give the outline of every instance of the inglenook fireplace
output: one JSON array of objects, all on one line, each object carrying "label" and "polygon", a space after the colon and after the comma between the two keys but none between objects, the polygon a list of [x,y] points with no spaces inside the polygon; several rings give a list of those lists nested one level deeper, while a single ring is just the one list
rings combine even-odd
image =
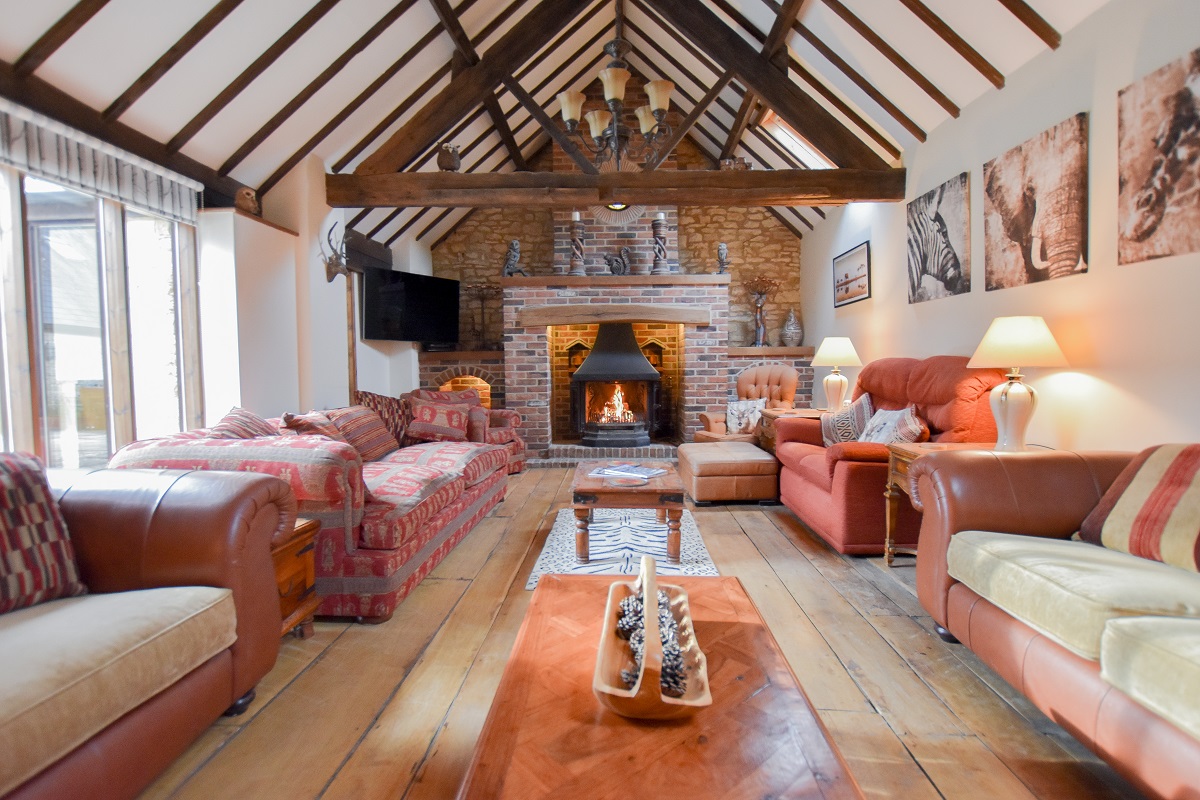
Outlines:
[{"label": "inglenook fireplace", "polygon": [[597,447],[634,447],[650,445],[650,436],[655,433],[660,382],[660,374],[641,351],[631,323],[601,323],[591,352],[571,377],[570,414],[573,432],[581,435],[582,445]]}]

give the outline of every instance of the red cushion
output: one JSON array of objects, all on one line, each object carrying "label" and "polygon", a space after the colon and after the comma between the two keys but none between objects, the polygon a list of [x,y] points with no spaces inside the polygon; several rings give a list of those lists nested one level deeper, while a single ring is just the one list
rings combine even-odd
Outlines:
[{"label": "red cushion", "polygon": [[464,404],[449,404],[423,401],[413,397],[409,402],[411,413],[406,429],[406,439],[429,442],[438,441],[466,441],[469,421],[469,406]]},{"label": "red cushion", "polygon": [[294,431],[299,434],[322,435],[336,441],[349,443],[348,441],[329,418],[322,412],[313,410],[307,414],[299,415],[285,413],[282,418],[282,423],[285,428]]},{"label": "red cushion", "polygon": [[375,461],[400,447],[399,442],[388,430],[377,413],[361,404],[350,407],[330,410],[325,413],[348,443],[359,452],[364,462]]},{"label": "red cushion", "polygon": [[34,456],[22,453],[0,453],[0,613],[35,605],[46,601],[86,593],[86,588],[81,581],[65,521],[52,495],[41,464]]},{"label": "red cushion", "polygon": [[474,389],[455,391],[448,391],[417,389],[407,394],[411,398],[431,402],[454,404],[465,404],[473,406],[481,406],[482,402],[478,391]]},{"label": "red cushion", "polygon": [[856,399],[864,392],[871,394],[874,408],[890,410],[902,409],[909,404],[908,389],[910,375],[918,363],[918,359],[908,358],[883,358],[870,362],[861,369],[852,397]]},{"label": "red cushion", "polygon": [[279,435],[279,430],[254,412],[235,406],[214,426],[207,433],[207,438],[246,439]]},{"label": "red cushion", "polygon": [[388,455],[383,461],[390,464],[417,464],[436,468],[445,472],[463,476],[467,486],[473,486],[507,463],[509,454],[504,447],[466,442],[452,442],[442,441],[414,445],[402,448]]},{"label": "red cushion", "polygon": [[377,394],[360,390],[355,392],[355,402],[376,412],[394,438],[399,442],[403,440],[405,424],[405,405],[402,399]]},{"label": "red cushion", "polygon": [[488,409],[481,406],[470,406],[468,413],[468,424],[467,437],[470,442],[485,443],[487,439],[489,416]]}]

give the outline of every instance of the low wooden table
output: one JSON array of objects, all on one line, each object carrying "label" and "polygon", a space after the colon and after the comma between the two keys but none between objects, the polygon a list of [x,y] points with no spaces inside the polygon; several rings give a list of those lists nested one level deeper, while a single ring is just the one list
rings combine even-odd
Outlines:
[{"label": "low wooden table", "polygon": [[916,459],[929,453],[950,450],[993,449],[993,445],[985,443],[925,443],[905,443],[889,444],[889,465],[888,478],[884,494],[886,505],[885,542],[885,561],[887,566],[891,566],[897,553],[916,556],[916,551],[908,548],[897,548],[893,545],[895,529],[898,521],[900,494],[908,498],[910,490],[908,476],[910,466]]},{"label": "low wooden table", "polygon": [[592,693],[592,678],[608,588],[614,576],[570,576],[544,575],[534,593],[458,795],[461,800],[614,797],[643,798],[862,798],[862,794],[759,613],[736,577],[669,578],[668,582],[687,589],[697,639],[707,658],[713,704],[680,721],[649,722],[626,719],[604,709]]},{"label": "low wooden table", "polygon": [[588,527],[592,518],[592,511],[597,508],[654,508],[658,510],[658,521],[667,523],[667,561],[673,564],[680,563],[680,527],[684,502],[684,489],[680,478],[673,465],[667,462],[638,462],[641,466],[661,468],[667,471],[663,474],[649,479],[643,485],[623,485],[622,481],[606,478],[592,478],[589,473],[600,467],[630,462],[605,460],[581,462],[577,467],[572,483],[573,508],[576,520],[576,560],[584,564],[589,562]]}]

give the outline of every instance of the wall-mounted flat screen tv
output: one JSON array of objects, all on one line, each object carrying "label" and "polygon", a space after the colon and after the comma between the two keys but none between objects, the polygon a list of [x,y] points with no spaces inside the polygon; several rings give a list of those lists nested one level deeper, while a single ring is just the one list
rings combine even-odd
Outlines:
[{"label": "wall-mounted flat screen tv", "polygon": [[361,312],[362,320],[362,337],[366,340],[389,340],[444,344],[457,343],[459,338],[459,281],[385,269],[363,268]]}]

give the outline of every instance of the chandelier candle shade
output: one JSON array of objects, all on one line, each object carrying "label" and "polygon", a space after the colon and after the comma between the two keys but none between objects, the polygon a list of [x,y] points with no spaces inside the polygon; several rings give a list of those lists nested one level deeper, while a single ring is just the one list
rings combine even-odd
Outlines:
[{"label": "chandelier candle shade", "polygon": [[861,366],[861,362],[849,337],[825,337],[819,346],[810,365],[832,367],[832,372],[824,378],[823,384],[826,397],[826,406],[829,411],[836,411],[841,408],[848,386],[848,380],[839,370],[839,366]]},{"label": "chandelier candle shade", "polygon": [[997,426],[997,443],[995,449],[999,451],[1024,451],[1026,432],[1037,403],[1037,395],[1033,387],[1023,382],[1021,367],[1064,367],[1068,365],[1065,357],[1042,317],[1038,316],[995,317],[968,364],[968,367],[1008,367],[1007,382],[998,385],[991,391],[990,402]]},{"label": "chandelier candle shade", "polygon": [[[616,37],[605,45],[604,51],[611,59],[607,67],[598,72],[603,88],[607,110],[598,109],[583,113],[585,93],[568,89],[558,94],[561,112],[568,134],[575,134],[592,155],[597,166],[612,160],[618,172],[624,160],[645,157],[657,160],[659,148],[670,138],[672,130],[665,120],[675,83],[665,80],[650,81],[644,86],[649,103],[636,109],[641,137],[640,143],[632,143],[633,130],[622,123],[626,85],[631,75],[625,58],[632,47],[623,37],[622,0],[616,0]],[[587,121],[589,136],[585,136],[578,126],[581,120]]]}]

